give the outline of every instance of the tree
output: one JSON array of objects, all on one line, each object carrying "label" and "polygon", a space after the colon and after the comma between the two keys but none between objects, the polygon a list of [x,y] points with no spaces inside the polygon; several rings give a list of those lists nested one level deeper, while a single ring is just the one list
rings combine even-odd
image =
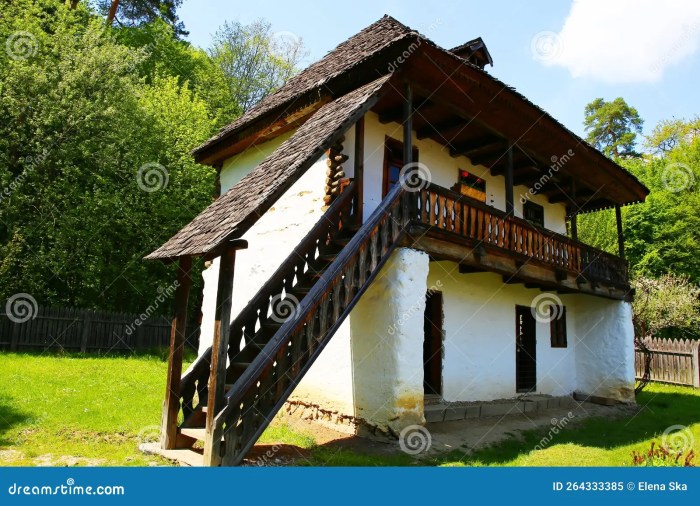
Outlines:
[{"label": "tree", "polygon": [[115,21],[121,26],[139,26],[160,19],[164,21],[173,28],[173,33],[179,38],[188,34],[183,24],[177,16],[176,11],[182,4],[182,0],[94,0],[97,10],[104,15],[111,26]]},{"label": "tree", "polygon": [[678,147],[682,143],[686,143],[690,142],[700,134],[700,116],[696,116],[688,121],[683,119],[661,120],[655,127],[650,135],[646,137],[644,144],[646,149],[653,154],[659,155],[667,153]]},{"label": "tree", "polygon": [[610,103],[601,98],[597,98],[586,106],[584,123],[585,129],[588,133],[586,140],[609,157],[631,157],[639,156],[635,149],[636,135],[642,131],[643,122],[635,108],[628,105],[622,98],[618,97]]},{"label": "tree", "polygon": [[298,71],[297,66],[306,55],[302,40],[288,34],[276,35],[272,33],[270,23],[258,19],[249,25],[244,25],[238,22],[224,24],[214,35],[213,42],[208,51],[212,59],[224,73],[233,100],[240,108],[240,112],[246,111],[266,95],[278,88]]},{"label": "tree", "polygon": [[656,278],[641,277],[632,282],[636,291],[633,306],[633,321],[636,339],[644,340],[656,336],[662,331],[670,328],[683,329],[691,329],[700,322],[700,289],[688,281],[687,277],[669,274]]}]

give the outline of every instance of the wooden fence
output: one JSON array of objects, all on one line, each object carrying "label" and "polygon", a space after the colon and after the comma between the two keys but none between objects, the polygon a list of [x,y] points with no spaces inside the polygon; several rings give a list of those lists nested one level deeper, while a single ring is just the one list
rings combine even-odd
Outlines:
[{"label": "wooden fence", "polygon": [[[0,349],[18,350],[55,349],[74,350],[84,352],[109,352],[130,351],[169,346],[171,329],[171,319],[164,316],[149,316],[135,314],[73,308],[45,307],[38,306],[32,319],[22,322],[16,322],[9,318],[4,308],[0,308]],[[188,327],[188,336],[187,345],[196,350],[199,340],[199,326],[191,323]]]},{"label": "wooden fence", "polygon": [[[692,386],[700,389],[700,341],[688,339],[668,339],[654,338],[644,341],[651,353],[651,361],[650,380],[670,384]],[[638,349],[635,352],[635,369],[637,380],[644,375],[644,352]]]}]

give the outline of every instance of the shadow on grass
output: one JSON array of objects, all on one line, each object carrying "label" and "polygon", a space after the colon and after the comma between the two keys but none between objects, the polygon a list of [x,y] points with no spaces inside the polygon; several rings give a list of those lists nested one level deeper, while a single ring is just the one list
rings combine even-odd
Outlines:
[{"label": "shadow on grass", "polygon": [[11,433],[12,429],[17,426],[28,422],[32,417],[28,414],[20,411],[10,404],[8,399],[0,399],[0,448],[14,445],[14,441],[7,438]]},{"label": "shadow on grass", "polygon": [[[567,427],[553,436],[552,445],[563,445],[568,444],[608,450],[643,442],[650,439],[661,437],[666,429],[674,425],[688,426],[700,422],[700,395],[680,393],[645,391],[637,397],[639,412],[618,418],[593,417]],[[463,451],[455,451],[435,458],[431,463],[437,465],[450,462],[477,463],[486,465],[503,464],[510,462],[522,455],[526,455],[533,451],[550,429],[546,427],[523,432],[521,439],[512,438],[474,452],[465,456]]]}]

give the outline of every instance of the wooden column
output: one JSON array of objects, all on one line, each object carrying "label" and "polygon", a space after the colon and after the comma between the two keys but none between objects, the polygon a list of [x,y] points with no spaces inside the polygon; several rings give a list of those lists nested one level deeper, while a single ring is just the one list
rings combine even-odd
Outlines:
[{"label": "wooden column", "polygon": [[182,371],[183,352],[187,329],[187,310],[191,279],[192,257],[181,257],[179,262],[178,275],[178,284],[175,294],[175,315],[172,321],[168,368],[165,397],[162,414],[161,445],[162,449],[172,449],[177,447],[177,422],[180,409],[180,383]]},{"label": "wooden column", "polygon": [[578,212],[576,200],[577,198],[577,190],[576,181],[572,179],[571,184],[571,198],[573,201],[573,210],[570,217],[571,231],[571,236],[574,240],[578,240],[577,221],[577,212]]},{"label": "wooden column", "polygon": [[357,121],[355,125],[354,165],[355,197],[355,207],[354,211],[357,224],[363,224],[364,167],[364,116]]},{"label": "wooden column", "polygon": [[507,150],[507,162],[505,172],[505,211],[507,215],[512,216],[514,213],[514,198],[513,165],[513,149],[510,143]]},{"label": "wooden column", "polygon": [[623,229],[622,225],[621,208],[619,204],[615,204],[615,210],[617,229],[619,255],[619,257],[623,259],[625,258]]},{"label": "wooden column", "polygon": [[229,333],[231,318],[232,292],[236,249],[229,247],[222,254],[219,259],[219,269],[215,315],[215,323],[212,347],[212,358],[210,369],[205,435],[204,466],[216,466],[220,464],[221,458],[220,454],[222,430],[215,430],[214,423],[215,416],[222,407],[225,386]]},{"label": "wooden column", "polygon": [[412,117],[413,113],[412,106],[412,90],[409,84],[406,83],[404,87],[403,121],[403,162],[404,166],[413,162],[412,129]]}]

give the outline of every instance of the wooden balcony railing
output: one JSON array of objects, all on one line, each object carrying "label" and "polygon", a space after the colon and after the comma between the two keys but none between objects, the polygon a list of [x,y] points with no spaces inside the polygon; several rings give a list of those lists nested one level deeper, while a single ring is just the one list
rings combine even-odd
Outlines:
[{"label": "wooden balcony railing", "polygon": [[460,194],[434,184],[428,184],[419,192],[418,203],[418,221],[422,224],[472,240],[477,244],[482,244],[508,251],[528,261],[534,261],[576,274],[589,281],[623,287],[628,286],[628,267],[625,260],[557,233],[533,225],[525,220],[507,214],[472,198]]}]

